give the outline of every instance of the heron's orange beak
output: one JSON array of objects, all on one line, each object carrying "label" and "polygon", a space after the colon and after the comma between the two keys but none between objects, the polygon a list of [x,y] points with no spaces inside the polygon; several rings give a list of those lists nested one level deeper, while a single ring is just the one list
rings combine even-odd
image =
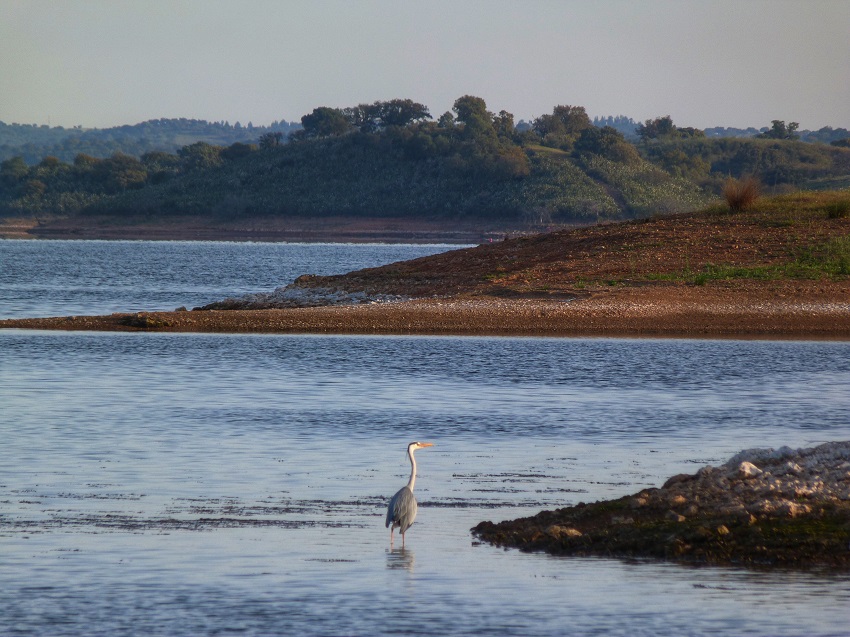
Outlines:
[{"label": "heron's orange beak", "polygon": [[431,447],[435,445],[432,443],[420,443],[420,446],[423,447]]}]

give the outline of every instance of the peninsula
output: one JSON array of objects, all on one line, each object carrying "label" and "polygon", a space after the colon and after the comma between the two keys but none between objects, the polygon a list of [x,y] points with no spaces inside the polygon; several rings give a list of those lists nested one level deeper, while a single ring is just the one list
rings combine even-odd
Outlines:
[{"label": "peninsula", "polygon": [[850,339],[850,192],[802,192],[759,200],[747,211],[731,211],[724,203],[698,212],[613,223],[499,240],[423,258],[327,277],[305,275],[278,290],[215,302],[197,309],[90,317],[64,317],[0,320],[0,328],[203,332],[593,336]]}]

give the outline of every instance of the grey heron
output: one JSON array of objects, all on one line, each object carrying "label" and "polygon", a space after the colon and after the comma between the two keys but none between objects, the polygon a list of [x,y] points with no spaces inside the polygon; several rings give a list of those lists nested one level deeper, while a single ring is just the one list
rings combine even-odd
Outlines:
[{"label": "grey heron", "polygon": [[391,534],[390,538],[392,547],[394,529],[398,527],[402,537],[402,544],[404,548],[405,532],[413,523],[417,514],[418,506],[413,493],[416,477],[416,462],[414,456],[416,450],[433,446],[433,443],[423,442],[411,442],[408,446],[407,451],[411,466],[411,474],[407,485],[403,487],[391,498],[388,507],[385,527],[390,528]]}]

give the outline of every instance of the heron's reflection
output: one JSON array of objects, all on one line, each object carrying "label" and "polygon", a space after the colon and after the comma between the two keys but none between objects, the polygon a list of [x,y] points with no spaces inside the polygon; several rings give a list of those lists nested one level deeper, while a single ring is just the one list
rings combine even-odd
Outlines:
[{"label": "heron's reflection", "polygon": [[387,550],[387,568],[392,569],[405,569],[412,572],[415,562],[415,554],[412,550],[403,548],[392,548]]}]

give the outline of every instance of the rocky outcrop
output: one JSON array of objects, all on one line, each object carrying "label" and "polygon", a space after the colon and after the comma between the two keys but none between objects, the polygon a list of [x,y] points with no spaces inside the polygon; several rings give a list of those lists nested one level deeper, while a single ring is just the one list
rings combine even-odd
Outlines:
[{"label": "rocky outcrop", "polygon": [[825,565],[850,569],[850,442],[832,442],[808,449],[753,449],[740,452],[720,467],[706,466],[696,473],[673,476],[659,489],[648,489],[620,499],[543,512],[534,517],[499,523],[483,522],[472,530],[479,537],[494,544],[561,554],[651,557],[713,563],[778,564],[801,566]]}]

